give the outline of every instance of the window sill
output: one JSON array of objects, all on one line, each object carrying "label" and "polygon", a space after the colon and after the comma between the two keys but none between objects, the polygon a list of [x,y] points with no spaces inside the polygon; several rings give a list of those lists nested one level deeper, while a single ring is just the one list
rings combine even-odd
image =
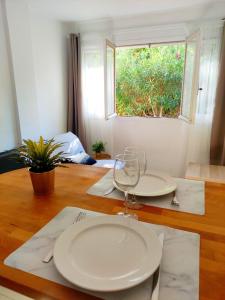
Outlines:
[{"label": "window sill", "polygon": [[149,117],[131,116],[120,116],[116,115],[114,119],[119,121],[120,120],[126,122],[125,120],[127,120],[127,122],[131,121],[140,122],[149,122],[157,124],[162,123],[181,123],[190,124],[190,121],[187,120],[183,118],[178,117],[174,118],[164,117]]},{"label": "window sill", "polygon": [[116,115],[116,118],[122,118],[126,119],[125,118],[129,119],[130,118],[145,119],[151,119],[151,120],[155,119],[160,120],[158,119],[163,120],[165,119],[170,120],[178,120],[180,119],[179,115],[178,117],[159,117],[143,116],[122,116]]}]

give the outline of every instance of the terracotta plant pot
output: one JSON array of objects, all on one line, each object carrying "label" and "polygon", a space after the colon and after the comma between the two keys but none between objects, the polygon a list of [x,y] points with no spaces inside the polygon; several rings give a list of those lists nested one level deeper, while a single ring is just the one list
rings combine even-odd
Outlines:
[{"label": "terracotta plant pot", "polygon": [[54,181],[55,175],[55,169],[53,169],[53,170],[41,173],[37,173],[30,171],[30,175],[33,187],[34,193],[34,194],[39,195],[46,195],[50,194],[54,191],[54,187],[55,179]]},{"label": "terracotta plant pot", "polygon": [[111,156],[108,154],[104,152],[97,153],[95,152],[93,156],[94,158],[98,160],[104,159],[108,160],[106,159],[111,159]]},{"label": "terracotta plant pot", "polygon": [[98,159],[100,158],[102,153],[100,152],[95,152],[95,158]]}]

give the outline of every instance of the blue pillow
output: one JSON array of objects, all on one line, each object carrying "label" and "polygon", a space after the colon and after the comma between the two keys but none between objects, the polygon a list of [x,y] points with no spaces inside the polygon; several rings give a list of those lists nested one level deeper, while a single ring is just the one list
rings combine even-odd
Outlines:
[{"label": "blue pillow", "polygon": [[87,157],[86,158],[82,160],[81,164],[90,165],[92,165],[96,163],[96,160],[92,158],[92,157],[87,154]]}]

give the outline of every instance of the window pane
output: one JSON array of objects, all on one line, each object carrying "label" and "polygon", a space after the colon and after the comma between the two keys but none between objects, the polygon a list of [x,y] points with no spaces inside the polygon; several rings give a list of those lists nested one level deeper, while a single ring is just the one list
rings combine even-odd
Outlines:
[{"label": "window pane", "polygon": [[189,120],[191,120],[193,107],[197,94],[198,83],[196,75],[197,75],[197,57],[196,57],[198,49],[198,36],[199,35],[195,34],[187,40],[186,48],[186,52],[185,73],[184,78],[183,95],[182,108],[181,112],[183,117]]},{"label": "window pane", "polygon": [[171,44],[163,44],[153,45],[149,48],[137,48],[129,47],[123,48],[121,47],[116,49],[116,106],[117,114],[121,116],[150,116],[159,117],[163,116],[168,117],[178,117],[180,110],[181,94],[182,90],[183,72],[185,52],[185,47],[184,43],[175,43]]},{"label": "window pane", "polygon": [[106,72],[107,72],[106,77],[106,81],[107,85],[106,90],[107,95],[106,96],[107,100],[106,105],[106,116],[107,118],[114,114],[115,112],[115,49],[109,45],[107,45],[106,48],[107,54],[106,52],[107,58],[107,64],[106,62],[107,67]]}]

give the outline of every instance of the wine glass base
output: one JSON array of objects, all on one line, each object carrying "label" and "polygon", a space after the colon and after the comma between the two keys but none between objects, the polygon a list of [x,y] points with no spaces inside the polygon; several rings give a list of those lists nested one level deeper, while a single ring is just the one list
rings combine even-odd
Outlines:
[{"label": "wine glass base", "polygon": [[136,214],[132,214],[124,212],[118,212],[117,215],[127,218],[129,218],[133,219],[138,220],[138,216]]},{"label": "wine glass base", "polygon": [[130,202],[128,203],[124,203],[124,207],[125,206],[131,209],[138,210],[142,208],[143,208],[144,205],[142,203],[138,202]]}]

